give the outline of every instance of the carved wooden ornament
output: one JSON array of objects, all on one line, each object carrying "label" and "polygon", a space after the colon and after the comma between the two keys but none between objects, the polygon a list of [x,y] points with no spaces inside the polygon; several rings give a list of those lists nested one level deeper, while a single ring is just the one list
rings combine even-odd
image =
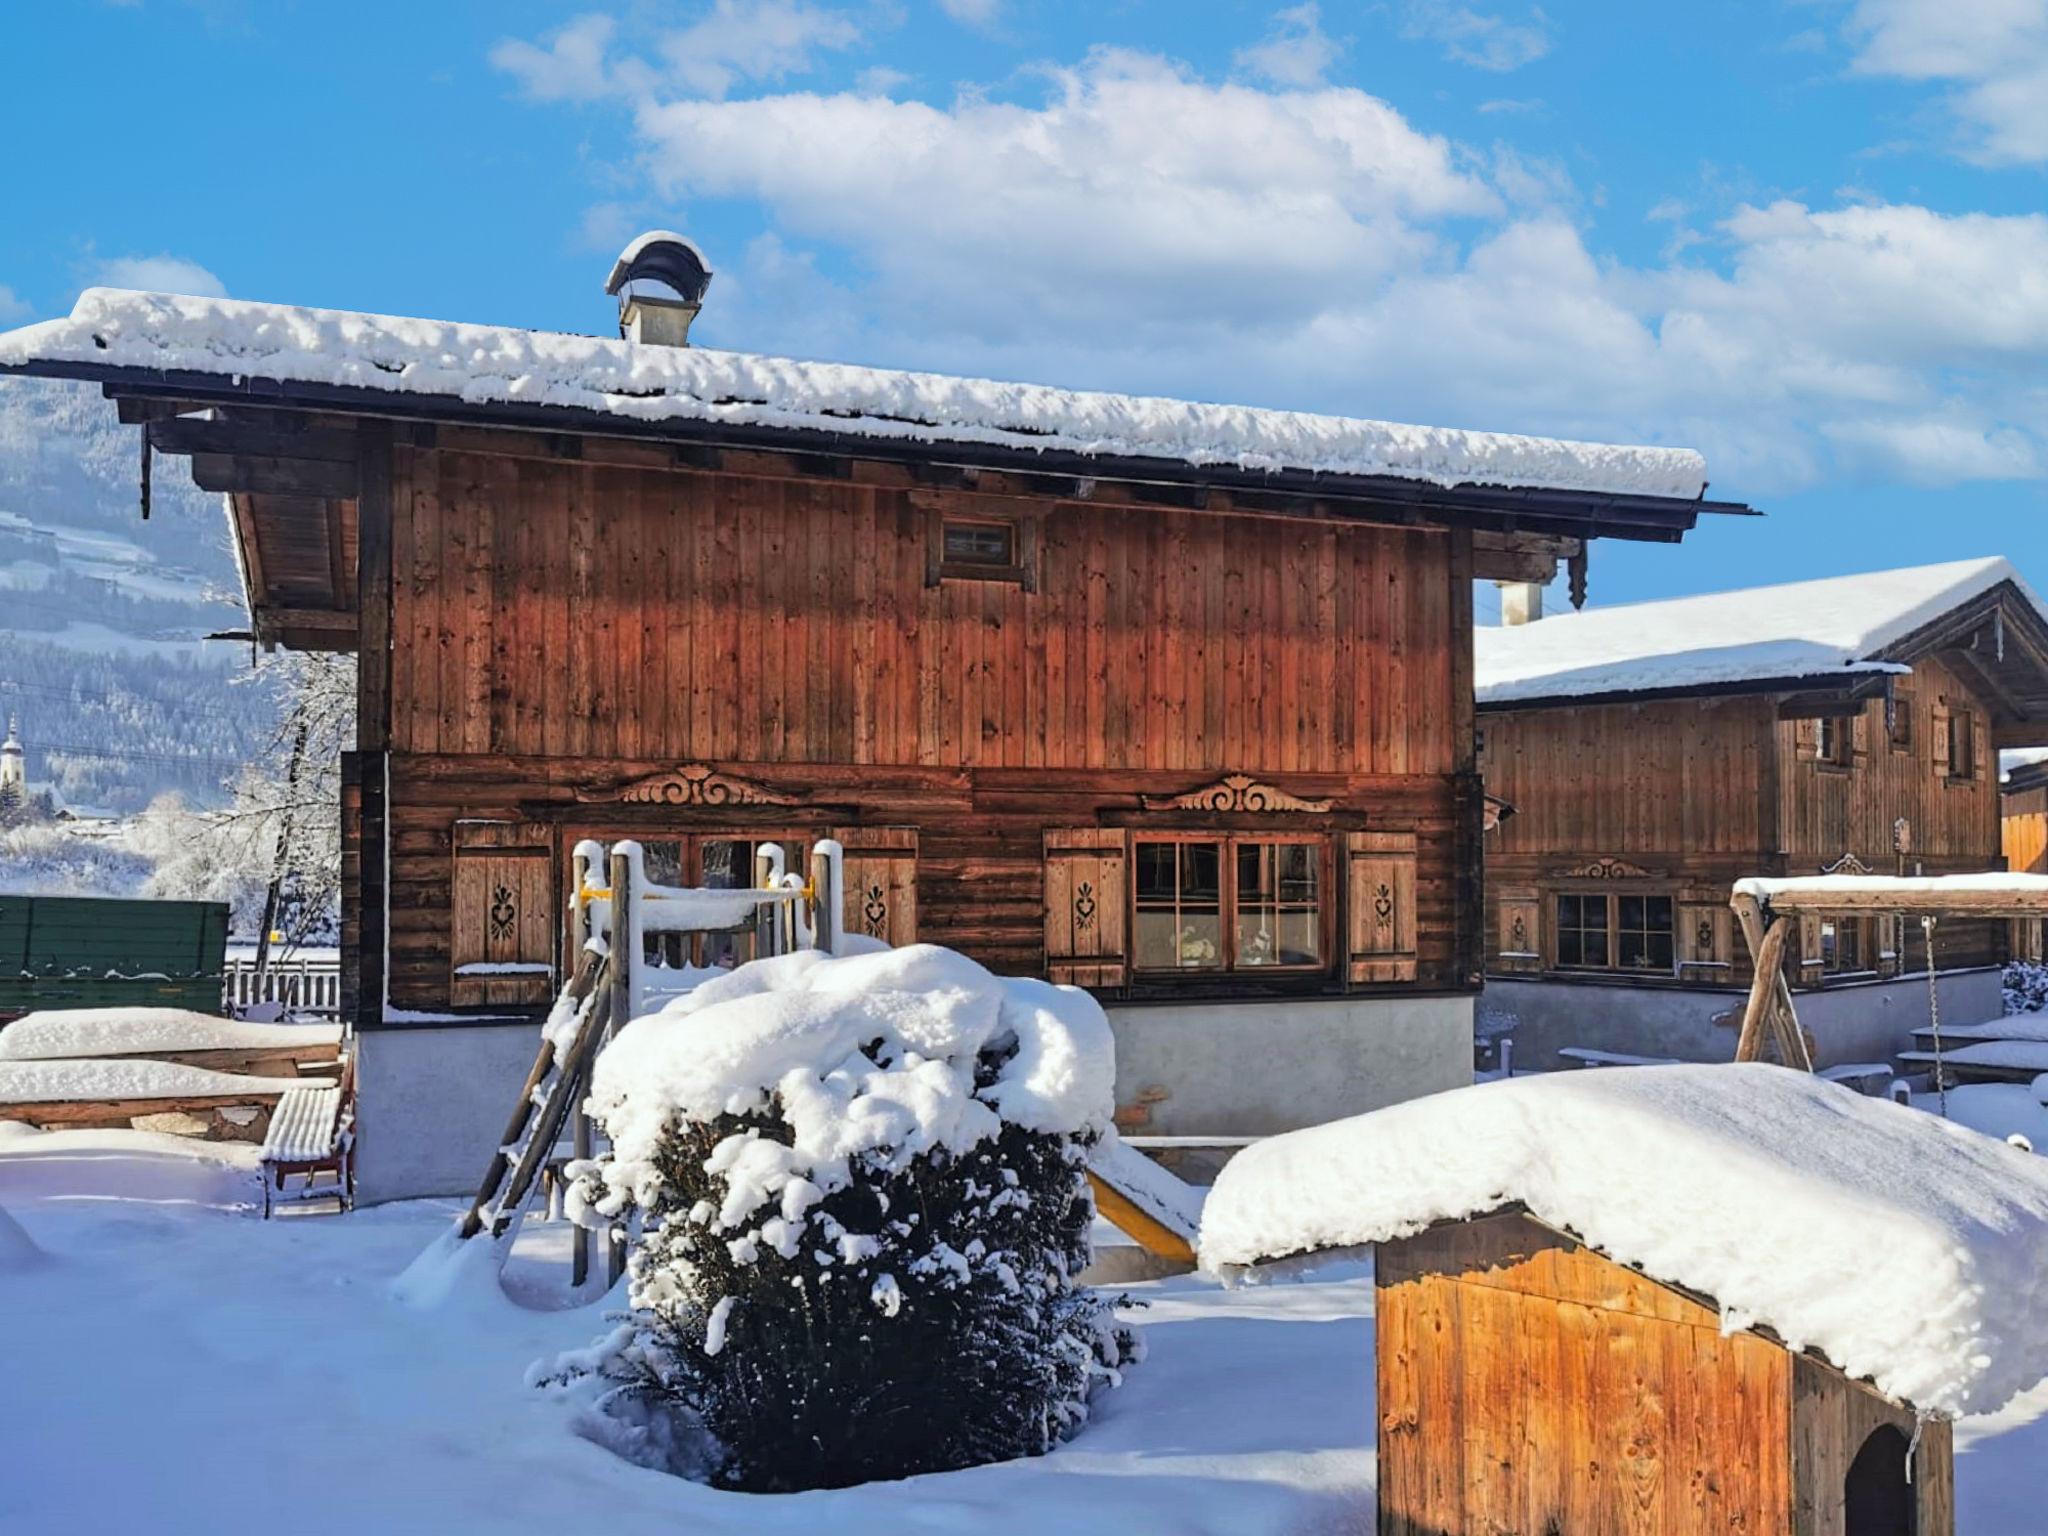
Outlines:
[{"label": "carved wooden ornament", "polygon": [[758,782],[716,770],[707,764],[683,764],[674,769],[619,786],[586,786],[576,791],[578,800],[680,806],[789,805],[799,803],[799,797],[770,788]]},{"label": "carved wooden ornament", "polygon": [[1305,799],[1242,774],[1231,774],[1212,784],[1175,795],[1142,797],[1142,805],[1151,810],[1203,810],[1225,812],[1291,812],[1326,814],[1333,808],[1331,799]]},{"label": "carved wooden ornament", "polygon": [[1843,875],[1868,876],[1877,873],[1873,868],[1858,858],[1851,852],[1845,852],[1840,859],[1830,864],[1822,864],[1820,872],[1824,875]]},{"label": "carved wooden ornament", "polygon": [[1637,865],[1608,856],[1604,856],[1589,863],[1564,870],[1562,874],[1565,878],[1601,880],[1652,878],[1652,871]]}]

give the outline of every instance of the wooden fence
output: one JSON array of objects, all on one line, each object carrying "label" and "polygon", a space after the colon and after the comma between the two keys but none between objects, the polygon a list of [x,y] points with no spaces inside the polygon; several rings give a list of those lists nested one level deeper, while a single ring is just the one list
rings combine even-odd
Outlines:
[{"label": "wooden fence", "polygon": [[223,992],[223,1011],[231,1015],[262,1003],[279,1002],[287,1012],[337,1018],[340,1012],[340,968],[338,958],[293,957],[271,961],[260,979],[252,956],[230,956],[226,963]]}]

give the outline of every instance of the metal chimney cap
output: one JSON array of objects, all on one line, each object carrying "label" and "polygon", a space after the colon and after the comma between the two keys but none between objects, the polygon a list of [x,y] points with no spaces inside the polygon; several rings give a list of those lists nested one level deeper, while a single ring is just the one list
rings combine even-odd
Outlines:
[{"label": "metal chimney cap", "polygon": [[605,292],[617,296],[631,280],[646,279],[660,282],[674,291],[686,304],[699,305],[713,274],[700,249],[686,237],[672,231],[656,230],[641,233],[620,252],[607,281]]}]

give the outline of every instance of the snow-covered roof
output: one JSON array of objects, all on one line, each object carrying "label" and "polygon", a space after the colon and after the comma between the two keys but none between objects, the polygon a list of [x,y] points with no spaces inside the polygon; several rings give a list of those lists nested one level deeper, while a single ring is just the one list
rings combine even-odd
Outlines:
[{"label": "snow-covered roof", "polygon": [[33,1011],[0,1028],[0,1062],[207,1050],[286,1049],[340,1044],[341,1027],[330,1023],[293,1025],[240,1021],[172,1007],[134,1006]]},{"label": "snow-covered roof", "polygon": [[1927,1411],[1955,1415],[1992,1410],[2048,1377],[2048,1161],[1938,1118],[1770,1064],[1625,1068],[1516,1078],[1460,1089],[1256,1143],[1225,1166],[1204,1206],[1199,1254],[1209,1270],[1408,1236],[1433,1224],[1515,1205],[1659,1280],[1714,1298],[1728,1327],[1767,1326],[1794,1349],[1815,1348],[1846,1373]]},{"label": "snow-covered roof", "polygon": [[647,423],[692,421],[1168,461],[1188,465],[1393,477],[1450,486],[1464,484],[1693,500],[1706,487],[1704,458],[1689,449],[1606,445],[890,370],[517,329],[222,299],[96,288],[82,292],[70,316],[0,334],[0,368],[63,365],[144,369],[363,389],[481,404],[518,404],[590,411]]},{"label": "snow-covered roof", "polygon": [[1516,626],[1483,627],[1475,630],[1475,688],[1480,705],[1793,680],[1838,680],[1911,669],[1886,655],[1894,645],[1946,612],[2010,580],[2048,621],[2048,612],[2007,560],[1993,557],[1587,610]]}]

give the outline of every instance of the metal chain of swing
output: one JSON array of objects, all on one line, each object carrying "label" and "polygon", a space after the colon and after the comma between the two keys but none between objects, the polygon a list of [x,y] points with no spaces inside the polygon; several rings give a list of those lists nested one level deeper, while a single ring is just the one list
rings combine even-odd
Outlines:
[{"label": "metal chain of swing", "polygon": [[1935,939],[1936,919],[1931,915],[1923,915],[1922,921],[1927,957],[1927,974],[1931,1030],[1933,1045],[1935,1083],[1940,1114],[1947,1118],[1947,1107],[1944,1051],[1942,1039],[1935,953]]}]

